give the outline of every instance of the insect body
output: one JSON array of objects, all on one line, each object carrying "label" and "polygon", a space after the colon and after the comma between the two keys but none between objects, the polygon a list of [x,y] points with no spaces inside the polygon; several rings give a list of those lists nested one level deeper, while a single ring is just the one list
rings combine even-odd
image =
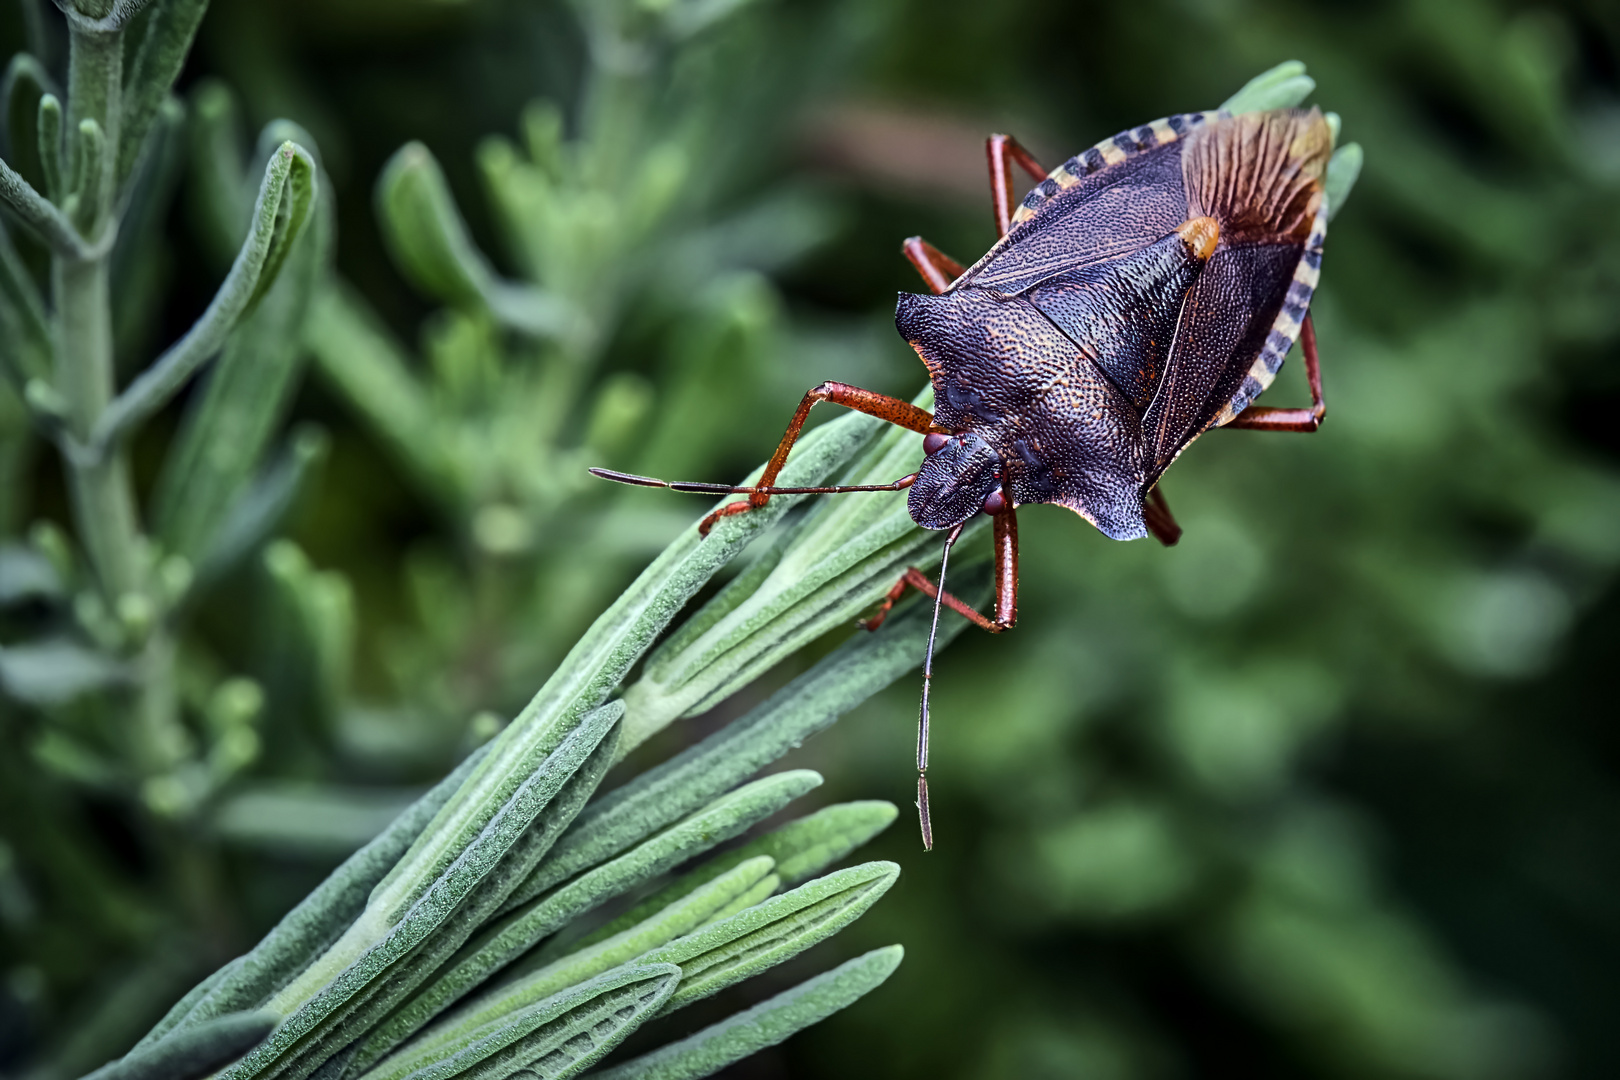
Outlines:
[{"label": "insect body", "polygon": [[[1327,214],[1322,184],[1333,138],[1316,109],[1176,115],[1129,131],[1079,154],[1048,174],[1011,138],[993,135],[987,145],[999,241],[969,269],[914,236],[903,247],[934,295],[900,295],[896,327],[924,361],[935,389],[935,412],[846,384],[824,383],[806,394],[758,484],[750,487],[667,482],[593,469],[608,479],[695,491],[748,493],[748,500],[724,505],[701,524],[764,505],[773,494],[909,488],[908,510],[919,526],[948,532],[938,587],[921,570],[909,569],[867,626],[874,629],[907,586],[920,589],[941,602],[995,632],[1016,622],[1017,562],[1016,507],[1051,502],[1079,513],[1112,539],[1154,536],[1169,545],[1181,534],[1155,485],[1169,465],[1201,433],[1217,427],[1314,432],[1325,413],[1308,309],[1319,271]],[[773,485],[813,405],[825,399],[923,433],[925,457],[917,473],[885,486],[858,488],[780,488]],[[995,614],[987,618],[944,591],[945,559],[966,522],[981,512],[994,518],[996,586]],[[1252,405],[1301,338],[1313,401],[1310,408],[1278,409]],[[932,639],[925,664],[919,735],[919,802],[925,846],[931,846],[926,780]],[[1011,197],[1014,161],[1039,181],[1015,213]]]}]

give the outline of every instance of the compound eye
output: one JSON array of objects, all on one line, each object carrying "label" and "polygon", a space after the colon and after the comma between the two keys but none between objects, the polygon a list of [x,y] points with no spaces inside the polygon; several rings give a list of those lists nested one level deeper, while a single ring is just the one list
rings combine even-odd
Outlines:
[{"label": "compound eye", "polygon": [[930,456],[940,451],[950,440],[950,436],[937,432],[933,432],[925,435],[923,446],[925,454]]},{"label": "compound eye", "polygon": [[1007,507],[1007,500],[1002,490],[998,488],[987,496],[983,504],[983,511],[992,516],[1002,513]]}]

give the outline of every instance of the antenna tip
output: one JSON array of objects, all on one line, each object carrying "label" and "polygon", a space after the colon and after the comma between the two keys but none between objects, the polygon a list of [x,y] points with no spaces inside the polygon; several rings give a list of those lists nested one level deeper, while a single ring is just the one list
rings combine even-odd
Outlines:
[{"label": "antenna tip", "polygon": [[669,486],[667,482],[659,479],[620,472],[600,467],[588,467],[588,472],[599,478],[615,482],[637,486],[654,487],[665,487]]},{"label": "antenna tip", "polygon": [[918,796],[916,804],[919,814],[919,821],[923,844],[925,852],[933,850],[933,838],[926,777],[920,775],[918,781]]}]

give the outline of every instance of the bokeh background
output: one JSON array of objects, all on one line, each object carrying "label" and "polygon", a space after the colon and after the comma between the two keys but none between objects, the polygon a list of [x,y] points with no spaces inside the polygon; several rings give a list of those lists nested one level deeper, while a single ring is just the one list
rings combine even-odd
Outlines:
[{"label": "bokeh background", "polygon": [[[981,148],[987,132],[1012,132],[1049,165],[1117,130],[1174,112],[1213,107],[1261,69],[1297,57],[1367,157],[1361,182],[1331,229],[1316,312],[1330,417],[1314,437],[1218,431],[1194,445],[1162,485],[1187,532],[1178,548],[1113,543],[1056,507],[1022,514],[1022,621],[1012,635],[965,635],[941,660],[933,774],[938,850],[922,855],[907,817],[866,850],[905,867],[891,895],[817,955],[727,999],[732,1009],[865,948],[900,940],[908,958],[892,981],[853,1009],[730,1072],[736,1077],[1445,1078],[1607,1077],[1620,1074],[1620,800],[1617,692],[1620,405],[1620,10],[1602,2],[1170,0],[1064,5],[966,0],[571,5],[530,0],[215,0],[182,83],[198,124],[175,169],[179,199],[141,276],[157,300],[121,330],[131,365],[191,322],[223,273],[206,209],[209,139],[290,117],[319,144],[336,215],[335,269],[300,340],[307,365],[279,424],[316,464],[279,541],[232,569],[189,618],[183,671],[205,688],[227,674],[252,708],[203,694],[195,715],[240,726],[206,781],[143,773],[110,742],[52,736],[62,702],[11,686],[0,703],[0,1070],[65,1080],[119,1052],[195,979],[241,951],[393,811],[518,709],[582,628],[702,504],[588,482],[585,463],[705,480],[740,475],[767,454],[803,389],[830,377],[909,397],[925,376],[891,326],[895,291],[918,289],[898,243],[917,233],[968,263],[994,240]],[[541,348],[394,259],[372,195],[386,161],[413,139],[438,159],[475,242],[509,278],[539,282],[589,307],[599,332]],[[915,686],[906,681],[844,719],[792,759],[829,776],[817,797],[911,799]],[[0,535],[15,543],[39,520],[67,521],[59,470],[6,404],[0,415]],[[14,589],[0,620],[7,644],[45,615]],[[141,436],[136,470],[150,487],[175,420]],[[662,755],[726,719],[718,715],[671,728],[645,755]],[[1306,400],[1296,358],[1267,402]],[[798,670],[791,666],[722,708],[731,717]],[[8,56],[25,30],[8,4],[0,22]],[[687,12],[685,29],[647,31],[665,7]]]}]

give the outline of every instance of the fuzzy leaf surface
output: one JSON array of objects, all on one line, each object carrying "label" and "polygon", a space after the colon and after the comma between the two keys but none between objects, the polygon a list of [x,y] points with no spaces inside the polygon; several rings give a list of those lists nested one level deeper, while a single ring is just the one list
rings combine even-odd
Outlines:
[{"label": "fuzzy leaf surface", "polygon": [[670,964],[627,964],[582,984],[560,992],[449,1041],[418,1048],[408,1047],[363,1076],[365,1080],[448,1080],[451,1076],[470,1080],[498,1080],[528,1067],[550,1080],[574,1076],[602,1058],[666,1002],[680,980],[680,968]]},{"label": "fuzzy leaf surface", "polygon": [[859,917],[891,887],[900,874],[899,865],[889,862],[872,862],[829,874],[750,908],[643,957],[643,963],[678,963],[683,971],[681,985],[663,1011],[668,1013],[770,968],[828,938]]},{"label": "fuzzy leaf surface", "polygon": [[905,950],[897,944],[867,953],[690,1036],[592,1076],[605,1080],[697,1080],[775,1044],[843,1009],[883,983],[900,964]]},{"label": "fuzzy leaf surface", "polygon": [[[395,1013],[368,1040],[355,1064],[358,1068],[405,1039],[446,1008],[549,935],[595,907],[704,850],[733,837],[822,782],[818,774],[804,770],[767,777],[741,788],[635,849],[546,896],[519,907],[480,932],[434,975],[433,981]],[[732,860],[727,869],[743,860]]]}]

